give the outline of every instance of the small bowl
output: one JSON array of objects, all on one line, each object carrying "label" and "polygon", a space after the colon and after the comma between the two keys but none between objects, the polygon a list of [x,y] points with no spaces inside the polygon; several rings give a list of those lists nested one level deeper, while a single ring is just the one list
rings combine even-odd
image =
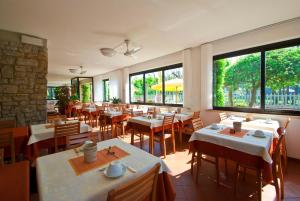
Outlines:
[{"label": "small bowl", "polygon": [[211,125],[211,128],[216,130],[219,129],[219,125],[215,123]]}]

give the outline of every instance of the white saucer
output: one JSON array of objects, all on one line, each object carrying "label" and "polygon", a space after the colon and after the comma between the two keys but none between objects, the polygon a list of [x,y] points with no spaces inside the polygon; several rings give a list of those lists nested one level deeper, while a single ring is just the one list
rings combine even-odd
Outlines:
[{"label": "white saucer", "polygon": [[109,178],[117,178],[123,176],[125,173],[127,168],[123,165],[122,166],[122,170],[121,174],[117,175],[108,175],[107,172],[107,168],[103,171],[104,175]]}]

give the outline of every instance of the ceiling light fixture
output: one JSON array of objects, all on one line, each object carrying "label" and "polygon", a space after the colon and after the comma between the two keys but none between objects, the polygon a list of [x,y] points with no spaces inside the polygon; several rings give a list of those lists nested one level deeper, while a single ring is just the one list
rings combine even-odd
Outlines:
[{"label": "ceiling light fixture", "polygon": [[[117,53],[122,54],[125,56],[132,56],[142,49],[142,47],[140,46],[134,47],[131,49],[129,49],[129,46],[132,42],[130,40],[126,39],[126,40],[117,46],[113,48],[101,48],[100,51],[102,54],[103,55],[108,57],[112,57],[113,56]],[[126,49],[126,51],[124,52],[118,52],[116,49],[120,48],[125,45]]]},{"label": "ceiling light fixture", "polygon": [[68,69],[70,73],[75,74],[81,74],[81,75],[86,73],[87,71],[88,70],[83,70],[83,68],[81,65],[79,69],[78,68],[76,69]]}]

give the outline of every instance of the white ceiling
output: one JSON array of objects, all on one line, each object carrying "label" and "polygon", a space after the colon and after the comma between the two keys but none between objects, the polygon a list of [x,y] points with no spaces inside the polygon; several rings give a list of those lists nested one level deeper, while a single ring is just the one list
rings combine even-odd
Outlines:
[{"label": "white ceiling", "polygon": [[[33,35],[48,39],[49,67],[49,74],[57,74],[72,77],[67,69],[82,65],[88,70],[87,76],[93,76],[172,53],[190,47],[231,35],[300,16],[300,0],[294,0],[165,0],[90,0],[86,1],[80,0],[0,0],[0,29],[4,29]],[[138,60],[121,55],[115,56],[111,58],[102,56],[99,52],[99,48],[116,46],[127,37],[144,48],[137,54]]]}]

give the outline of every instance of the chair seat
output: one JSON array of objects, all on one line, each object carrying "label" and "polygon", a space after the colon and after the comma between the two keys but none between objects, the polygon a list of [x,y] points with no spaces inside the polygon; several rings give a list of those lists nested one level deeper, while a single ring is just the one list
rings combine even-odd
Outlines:
[{"label": "chair seat", "polygon": [[[160,133],[156,133],[154,136],[154,139],[160,139],[162,137],[163,133],[161,131]],[[173,137],[172,136],[172,134],[170,133],[164,133],[164,135],[165,139]]]}]

